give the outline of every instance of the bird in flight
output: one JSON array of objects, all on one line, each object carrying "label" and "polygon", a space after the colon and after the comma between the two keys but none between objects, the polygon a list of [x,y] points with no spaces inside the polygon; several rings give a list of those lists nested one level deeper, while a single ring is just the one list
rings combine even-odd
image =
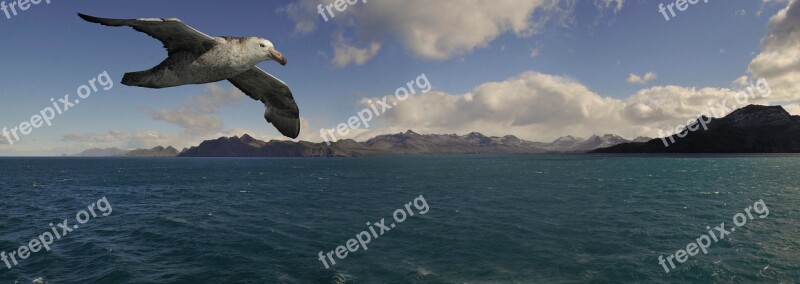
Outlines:
[{"label": "bird in flight", "polygon": [[158,89],[193,84],[203,84],[227,80],[251,98],[263,102],[266,108],[265,119],[276,127],[281,134],[294,139],[298,137],[300,130],[299,109],[288,86],[283,82],[256,66],[260,62],[273,60],[285,66],[287,62],[285,57],[279,52],[269,40],[255,37],[211,37],[187,25],[177,18],[108,19],[90,16],[78,13],[80,17],[89,22],[115,27],[127,26],[161,41],[168,52],[168,57],[160,64],[146,71],[126,73],[122,78],[123,85]]}]

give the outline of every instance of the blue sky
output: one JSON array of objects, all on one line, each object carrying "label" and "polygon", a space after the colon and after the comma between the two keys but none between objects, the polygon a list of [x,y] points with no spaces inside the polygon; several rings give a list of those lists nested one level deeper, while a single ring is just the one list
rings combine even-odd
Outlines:
[{"label": "blue sky", "polygon": [[[289,59],[286,67],[268,61],[259,65],[291,86],[305,122],[302,139],[313,140],[321,127],[332,128],[363,108],[361,98],[386,96],[423,72],[431,79],[434,91],[429,97],[416,99],[386,118],[360,138],[404,128],[429,132],[466,133],[471,130],[516,135],[527,139],[546,140],[562,135],[587,135],[619,130],[624,136],[655,135],[651,130],[620,125],[613,128],[591,127],[579,121],[567,128],[539,121],[527,128],[516,128],[491,119],[460,124],[424,123],[436,116],[414,121],[407,114],[417,104],[436,102],[434,98],[452,98],[473,92],[484,83],[545,78],[555,79],[571,87],[579,86],[602,98],[623,102],[643,91],[655,92],[661,86],[677,86],[684,89],[728,90],[737,78],[754,74],[748,67],[764,48],[762,40],[770,30],[769,18],[788,6],[786,2],[766,4],[752,0],[714,0],[693,5],[668,22],[658,11],[658,4],[670,1],[623,1],[619,10],[616,1],[545,1],[521,19],[532,31],[518,33],[505,22],[519,19],[499,19],[478,42],[448,42],[459,47],[432,55],[414,47],[415,43],[406,36],[411,27],[395,27],[391,24],[430,21],[421,10],[442,2],[409,1],[393,20],[374,16],[395,6],[377,0],[354,5],[330,22],[324,22],[315,10],[303,9],[325,1],[227,1],[67,1],[53,0],[52,4],[40,3],[8,20],[0,13],[0,37],[5,44],[0,59],[0,127],[15,127],[49,105],[50,98],[61,98],[105,70],[115,82],[113,89],[95,94],[54,121],[54,126],[40,128],[13,145],[0,145],[0,155],[57,155],[94,147],[150,147],[169,142],[183,148],[219,134],[247,132],[264,139],[280,137],[263,119],[263,106],[247,98],[226,102],[219,111],[207,114],[222,122],[220,130],[198,133],[185,129],[185,125],[152,117],[160,110],[190,109],[198,96],[215,96],[217,91],[206,86],[186,86],[161,90],[135,88],[118,84],[123,73],[149,69],[167,56],[159,42],[129,28],[111,28],[83,22],[75,12],[110,18],[176,17],[211,36],[257,36],[267,38]],[[381,49],[361,65],[352,63],[340,67],[333,63],[338,43],[361,49],[376,41]],[[426,32],[444,38],[468,37],[476,30],[442,21]],[[655,79],[640,85],[626,82],[630,74],[642,75],[648,72],[657,74]],[[535,97],[516,107],[522,112],[538,110]],[[677,115],[657,122],[669,125],[691,118]],[[316,21],[312,30],[297,28],[304,21]],[[493,1],[451,2],[493,5]],[[463,17],[470,17],[475,10],[465,6]],[[216,84],[224,90],[233,88],[227,81]],[[110,132],[127,134],[97,139]],[[482,107],[471,106],[467,108],[475,112]],[[145,133],[157,138],[147,140]]]}]

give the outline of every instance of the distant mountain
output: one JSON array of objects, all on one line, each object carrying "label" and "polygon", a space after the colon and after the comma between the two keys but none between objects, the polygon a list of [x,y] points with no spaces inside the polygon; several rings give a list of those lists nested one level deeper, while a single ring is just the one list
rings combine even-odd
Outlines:
[{"label": "distant mountain", "polygon": [[501,137],[489,137],[476,132],[461,136],[453,134],[445,135],[432,134],[423,136],[410,130],[404,133],[378,136],[364,142],[357,142],[353,140],[341,140],[328,145],[324,143],[281,141],[273,141],[267,142],[256,139],[249,135],[219,138],[202,142],[200,145],[179,151],[172,147],[156,147],[152,149],[145,149],[128,151],[116,149],[90,149],[78,155],[95,157],[210,157],[353,157],[391,155],[437,154],[520,153],[567,152],[584,152],[598,148],[630,142],[616,135],[593,136],[588,139],[578,138],[571,136],[562,137],[551,143],[531,142],[510,135]]},{"label": "distant mountain", "polygon": [[173,157],[177,156],[180,152],[176,149],[170,146],[166,148],[160,146],[147,150],[146,149],[134,150],[126,153],[125,156],[130,157]]},{"label": "distant mountain", "polygon": [[586,140],[582,138],[571,136],[565,136],[559,138],[555,140],[551,143],[541,145],[541,147],[549,151],[553,151],[557,152],[564,151],[572,151],[576,145]]},{"label": "distant mountain", "polygon": [[77,154],[72,156],[79,157],[116,157],[125,156],[129,151],[116,148],[107,148],[103,149],[97,148],[92,148],[94,149],[89,149]]},{"label": "distant mountain", "polygon": [[96,148],[90,149],[74,155],[74,157],[175,157],[181,152],[171,146],[166,148],[160,146],[150,149],[128,150],[124,150],[116,148],[104,148],[106,149]]},{"label": "distant mountain", "polygon": [[[800,153],[800,116],[792,116],[780,106],[769,106],[752,105],[739,109],[720,119],[711,119],[706,130],[701,127],[682,138],[675,135],[669,137],[654,139],[644,143],[626,143],[607,148],[594,150],[593,153]],[[709,119],[704,117],[704,121]]]},{"label": "distant mountain", "polygon": [[[608,147],[620,144],[633,142],[634,141],[627,140],[617,135],[607,134],[602,136],[594,135],[587,139],[571,136],[567,136],[559,138],[552,142],[552,143],[540,145],[540,147],[552,152],[583,152],[590,151],[595,149]],[[651,138],[639,137],[635,141],[647,141]]]}]

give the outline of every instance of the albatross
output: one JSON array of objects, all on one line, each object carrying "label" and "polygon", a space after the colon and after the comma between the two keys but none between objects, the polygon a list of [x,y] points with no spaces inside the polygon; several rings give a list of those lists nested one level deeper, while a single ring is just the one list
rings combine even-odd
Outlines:
[{"label": "albatross", "polygon": [[255,37],[211,37],[193,28],[176,18],[166,18],[114,19],[94,17],[79,13],[79,17],[89,22],[115,27],[127,26],[144,33],[162,42],[168,53],[168,57],[160,64],[146,71],[126,73],[122,79],[122,85],[158,89],[193,84],[204,84],[227,80],[251,98],[262,102],[266,109],[264,116],[266,120],[279,130],[281,134],[294,139],[298,137],[300,130],[299,109],[289,88],[285,83],[256,66],[260,62],[273,60],[285,66],[287,62],[285,57],[275,49],[273,43],[266,39]]}]

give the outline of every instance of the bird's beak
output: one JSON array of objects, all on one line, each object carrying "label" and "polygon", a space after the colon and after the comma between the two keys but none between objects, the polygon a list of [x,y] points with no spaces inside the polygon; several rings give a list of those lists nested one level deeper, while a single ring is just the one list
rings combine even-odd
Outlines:
[{"label": "bird's beak", "polygon": [[270,58],[271,58],[279,63],[284,66],[287,65],[287,61],[285,57],[279,52],[275,50],[271,50],[273,51],[270,51]]}]

